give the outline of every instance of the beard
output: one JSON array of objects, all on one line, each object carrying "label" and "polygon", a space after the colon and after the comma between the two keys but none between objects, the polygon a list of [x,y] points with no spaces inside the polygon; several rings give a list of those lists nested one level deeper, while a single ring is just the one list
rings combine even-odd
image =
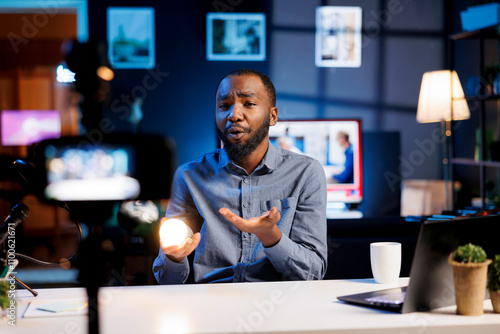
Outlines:
[{"label": "beard", "polygon": [[249,156],[262,142],[268,134],[270,125],[270,114],[262,123],[258,128],[253,131],[249,128],[238,127],[249,135],[246,141],[242,143],[235,142],[235,143],[229,141],[227,129],[226,128],[222,133],[216,125],[216,131],[219,138],[224,144],[224,149],[232,161],[238,162],[242,161],[245,157]]}]

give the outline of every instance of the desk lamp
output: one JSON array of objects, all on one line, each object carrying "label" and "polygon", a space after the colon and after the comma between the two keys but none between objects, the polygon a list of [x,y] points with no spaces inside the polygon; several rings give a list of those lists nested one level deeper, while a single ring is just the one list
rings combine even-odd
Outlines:
[{"label": "desk lamp", "polygon": [[443,172],[445,183],[446,209],[451,210],[453,206],[450,185],[450,164],[449,166],[450,150],[451,121],[470,119],[470,113],[465,96],[456,71],[444,70],[424,73],[420,90],[416,120],[420,123],[440,122],[443,135]]}]

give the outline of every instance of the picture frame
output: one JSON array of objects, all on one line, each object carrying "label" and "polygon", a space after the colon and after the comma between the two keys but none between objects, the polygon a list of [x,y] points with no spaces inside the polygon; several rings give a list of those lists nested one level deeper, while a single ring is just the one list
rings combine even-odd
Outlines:
[{"label": "picture frame", "polygon": [[148,7],[108,7],[107,12],[108,57],[112,67],[118,69],[150,69],[155,67],[155,42],[154,19],[154,8]]},{"label": "picture frame", "polygon": [[316,8],[316,25],[315,48],[315,63],[317,67],[360,67],[362,60],[361,45],[362,47],[362,8],[354,6],[321,6]]},{"label": "picture frame", "polygon": [[266,16],[262,13],[208,13],[206,22],[207,26],[207,43],[206,56],[208,61],[264,61],[266,58]]}]

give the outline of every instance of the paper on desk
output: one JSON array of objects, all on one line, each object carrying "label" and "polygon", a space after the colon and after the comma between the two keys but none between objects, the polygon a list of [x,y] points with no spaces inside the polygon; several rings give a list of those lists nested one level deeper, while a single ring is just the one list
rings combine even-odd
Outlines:
[{"label": "paper on desk", "polygon": [[23,316],[24,318],[39,317],[67,316],[83,315],[88,313],[88,307],[86,301],[78,298],[74,299],[45,300],[37,300],[36,298],[31,301]]}]

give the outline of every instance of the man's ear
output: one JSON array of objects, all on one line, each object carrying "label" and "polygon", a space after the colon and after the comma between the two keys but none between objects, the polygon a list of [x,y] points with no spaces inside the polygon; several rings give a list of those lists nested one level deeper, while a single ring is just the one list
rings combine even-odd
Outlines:
[{"label": "man's ear", "polygon": [[278,120],[278,108],[276,107],[272,107],[270,111],[270,126],[275,126]]}]

